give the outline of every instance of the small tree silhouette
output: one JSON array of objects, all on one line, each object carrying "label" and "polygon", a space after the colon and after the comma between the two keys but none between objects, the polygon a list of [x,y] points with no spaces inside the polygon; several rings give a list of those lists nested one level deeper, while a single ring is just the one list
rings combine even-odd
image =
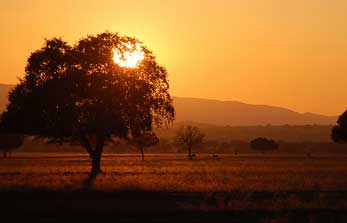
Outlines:
[{"label": "small tree silhouette", "polygon": [[265,138],[260,137],[251,141],[250,144],[251,149],[262,152],[263,153],[267,151],[278,150],[278,144],[273,140]]},{"label": "small tree silhouette", "polygon": [[142,158],[142,161],[144,161],[144,149],[145,147],[149,147],[155,145],[159,142],[159,140],[155,133],[151,132],[146,132],[144,133],[139,135],[135,137],[131,140],[131,144],[135,146],[136,148],[140,150]]},{"label": "small tree silhouette", "polygon": [[334,142],[347,142],[347,110],[342,114],[340,115],[337,121],[337,125],[335,125],[332,129],[331,137]]},{"label": "small tree silhouette", "polygon": [[[138,40],[127,36],[122,37],[117,34],[107,32],[94,36],[89,36],[80,40],[76,45],[70,46],[62,40],[55,38],[47,40],[42,48],[32,53],[28,60],[24,77],[10,94],[7,109],[1,116],[1,123],[8,131],[47,138],[52,142],[60,143],[78,140],[92,158],[92,166],[91,171],[92,175],[96,175],[101,171],[100,163],[104,145],[107,140],[113,137],[128,138],[141,132],[151,131],[154,126],[159,126],[172,122],[174,118],[174,110],[171,97],[168,91],[169,87],[166,69],[158,64],[152,52],[145,47],[141,46],[144,56],[140,63],[134,68],[122,67],[113,60],[115,49],[121,51],[128,46],[139,44]],[[95,138],[95,146],[92,145],[90,138]]]},{"label": "small tree silhouette", "polygon": [[8,153],[12,153],[10,152],[15,149],[20,147],[23,143],[24,141],[24,137],[23,135],[15,134],[0,134],[0,150],[2,151],[4,160],[6,158]]},{"label": "small tree silhouette", "polygon": [[193,156],[192,151],[193,147],[201,143],[205,137],[203,133],[201,133],[200,129],[197,127],[189,125],[185,126],[181,126],[176,133],[175,141],[177,144],[185,146],[188,151],[188,158],[191,159],[192,159],[194,155]]}]

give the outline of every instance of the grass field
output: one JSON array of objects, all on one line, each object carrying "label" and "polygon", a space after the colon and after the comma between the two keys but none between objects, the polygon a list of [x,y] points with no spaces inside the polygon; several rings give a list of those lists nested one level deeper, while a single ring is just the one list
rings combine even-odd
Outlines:
[{"label": "grass field", "polygon": [[[302,155],[251,154],[233,155],[220,155],[214,159],[211,154],[198,154],[196,160],[188,161],[185,154],[147,154],[143,163],[138,154],[104,154],[102,161],[102,168],[104,173],[99,175],[91,185],[88,176],[90,168],[90,160],[85,154],[33,153],[21,153],[17,152],[10,159],[0,160],[0,188],[2,196],[9,200],[16,200],[13,204],[17,207],[22,205],[22,212],[32,210],[24,205],[29,201],[42,200],[34,205],[45,205],[44,199],[52,208],[81,207],[81,201],[90,202],[89,206],[104,211],[112,213],[117,210],[141,212],[146,209],[148,214],[152,210],[167,212],[172,210],[195,211],[200,213],[221,212],[225,213],[236,212],[237,219],[247,220],[248,213],[261,211],[254,216],[259,216],[265,222],[291,222],[290,219],[325,219],[325,222],[347,222],[347,155],[314,155],[310,157]],[[306,222],[320,222],[314,220]],[[52,199],[58,203],[52,203]]]},{"label": "grass field", "polygon": [[[94,188],[100,190],[132,190],[161,191],[192,192],[227,191],[256,191],[260,190],[267,191],[299,190],[326,191],[347,190],[347,156],[339,155],[320,155],[309,158],[302,155],[235,155],[221,155],[217,158],[213,158],[210,154],[199,154],[196,159],[191,161],[185,159],[186,154],[147,154],[144,163],[137,154],[104,154],[102,161],[102,168],[105,173],[98,176],[95,182]],[[10,159],[0,160],[0,174],[1,178],[0,189],[17,188],[78,189],[84,186],[82,182],[88,176],[90,169],[90,160],[85,154],[31,153],[16,153]]]}]

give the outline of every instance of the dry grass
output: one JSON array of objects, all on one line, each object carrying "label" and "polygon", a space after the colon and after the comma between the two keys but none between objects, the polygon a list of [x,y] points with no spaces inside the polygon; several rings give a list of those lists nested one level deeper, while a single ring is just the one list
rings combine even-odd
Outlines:
[{"label": "dry grass", "polygon": [[[9,191],[15,191],[7,198],[12,201],[14,195],[17,203],[27,202],[21,198],[22,192],[28,196],[34,192],[31,199],[33,207],[39,204],[41,200],[47,199],[47,205],[53,210],[62,203],[66,206],[65,200],[70,198],[76,202],[70,207],[84,207],[85,201],[88,205],[95,204],[103,204],[94,208],[101,211],[108,208],[143,211],[143,204],[154,200],[149,206],[169,210],[173,207],[178,210],[217,211],[230,210],[234,211],[257,210],[279,211],[284,210],[310,210],[347,210],[347,156],[322,155],[309,158],[304,156],[283,155],[220,155],[218,159],[213,159],[211,154],[198,154],[197,160],[188,161],[185,154],[147,154],[146,159],[143,163],[138,154],[105,154],[102,161],[102,166],[105,173],[98,175],[91,187],[85,183],[89,176],[90,160],[85,154],[29,153],[16,153],[14,158],[6,160],[0,160],[0,191],[5,198]],[[45,194],[45,190],[59,194],[48,199]],[[90,197],[95,192],[102,194]],[[26,205],[24,211],[31,212]],[[102,193],[108,194],[105,198]],[[119,196],[126,197],[120,200]],[[57,203],[52,204],[53,200]]]},{"label": "dry grass", "polygon": [[[98,190],[134,190],[161,191],[193,192],[232,191],[286,191],[290,190],[301,191],[339,191],[347,190],[347,156],[319,156],[308,158],[304,156],[268,155],[220,155],[218,159],[213,159],[211,154],[198,155],[197,159],[192,161],[186,160],[184,154],[147,154],[146,161],[142,162],[137,154],[105,154],[102,161],[102,167],[105,173],[98,176],[93,187]],[[56,190],[66,189],[70,190],[83,188],[90,169],[90,162],[86,154],[16,153],[12,159],[0,160],[0,189],[7,189],[34,188]]]}]

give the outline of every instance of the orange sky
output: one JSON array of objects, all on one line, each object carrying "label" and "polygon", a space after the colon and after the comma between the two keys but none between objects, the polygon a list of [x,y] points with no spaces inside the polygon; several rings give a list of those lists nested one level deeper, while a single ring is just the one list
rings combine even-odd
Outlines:
[{"label": "orange sky", "polygon": [[58,36],[72,43],[88,34],[94,34],[108,30],[114,32],[138,37],[157,55],[158,61],[168,69],[172,94],[178,96],[235,100],[256,104],[266,104],[286,107],[301,112],[313,112],[332,115],[340,114],[347,106],[347,0],[186,0],[137,0],[117,1],[59,0],[55,1],[13,0],[0,0],[0,50],[0,83],[16,83],[23,74],[27,58],[31,52],[39,48],[43,43],[43,39]]}]

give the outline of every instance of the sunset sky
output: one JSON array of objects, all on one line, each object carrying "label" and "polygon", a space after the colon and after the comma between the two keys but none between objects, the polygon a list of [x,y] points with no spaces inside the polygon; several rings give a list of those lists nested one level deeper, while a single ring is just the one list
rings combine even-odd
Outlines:
[{"label": "sunset sky", "polygon": [[113,32],[137,37],[156,54],[159,63],[168,69],[172,95],[176,96],[235,100],[255,104],[265,104],[285,107],[301,112],[312,112],[330,115],[341,114],[347,105],[347,0],[166,0],[112,0],[108,1],[68,0],[55,1],[51,0],[38,1],[30,0],[0,0],[0,50],[0,83],[17,83],[17,77],[22,77],[27,59],[31,52],[41,47],[45,38],[61,37],[71,44],[88,34],[96,34],[107,30]]}]

